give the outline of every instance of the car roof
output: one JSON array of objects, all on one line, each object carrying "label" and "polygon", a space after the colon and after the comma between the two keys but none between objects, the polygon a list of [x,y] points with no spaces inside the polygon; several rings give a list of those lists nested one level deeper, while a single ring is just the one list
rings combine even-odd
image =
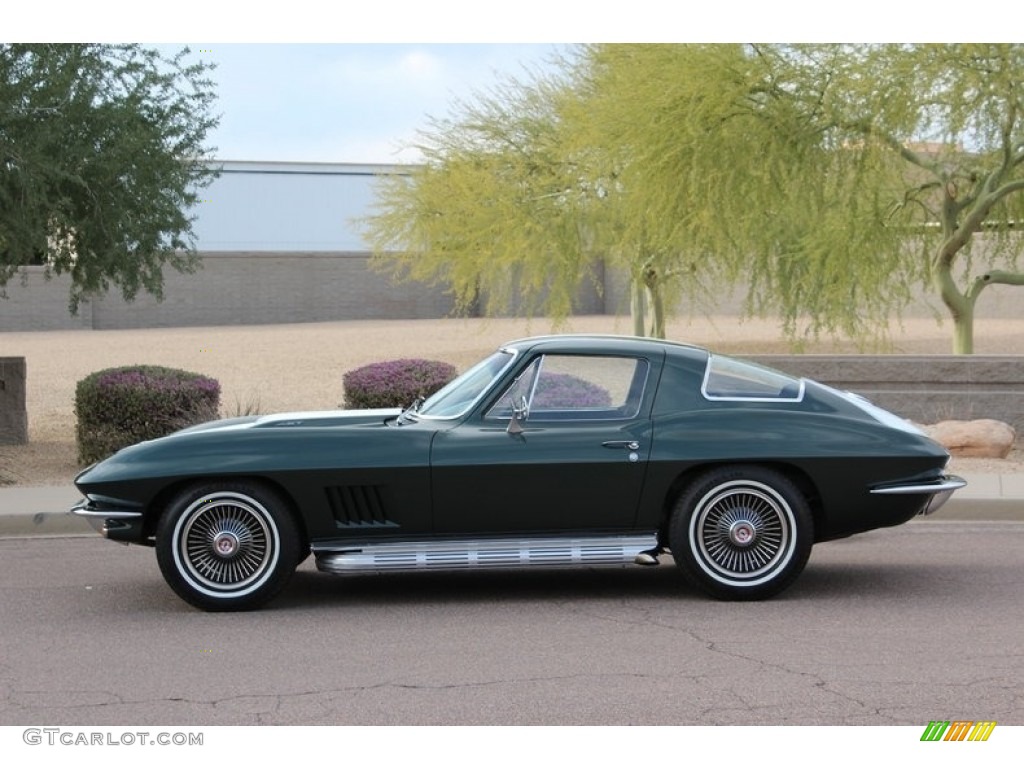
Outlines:
[{"label": "car roof", "polygon": [[709,353],[705,348],[683,343],[646,337],[608,334],[553,334],[516,339],[503,344],[501,348],[524,352],[528,350],[571,352],[602,352],[616,354],[666,354],[683,356],[693,359],[705,359]]}]

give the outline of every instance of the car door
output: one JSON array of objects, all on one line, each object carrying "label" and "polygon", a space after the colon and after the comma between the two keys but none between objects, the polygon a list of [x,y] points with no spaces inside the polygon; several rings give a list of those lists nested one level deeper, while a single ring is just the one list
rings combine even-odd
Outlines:
[{"label": "car door", "polygon": [[556,534],[574,531],[626,531],[633,527],[651,446],[650,393],[654,366],[646,358],[612,355],[539,354],[525,364],[513,383],[464,423],[436,435],[431,448],[431,469],[434,533],[475,535]]}]

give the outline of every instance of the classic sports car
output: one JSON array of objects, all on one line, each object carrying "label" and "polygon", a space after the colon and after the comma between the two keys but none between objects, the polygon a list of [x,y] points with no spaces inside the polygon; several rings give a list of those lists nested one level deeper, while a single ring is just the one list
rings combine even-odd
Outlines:
[{"label": "classic sports car", "polygon": [[319,570],[337,573],[402,570],[620,564],[657,565],[667,552],[690,582],[717,599],[757,599],[774,595],[790,585],[806,565],[813,543],[898,524],[935,509],[965,481],[943,472],[949,454],[907,422],[852,394],[691,346],[639,338],[564,335],[511,341],[432,396],[403,410],[339,411],[236,418],[208,423],[130,447],[80,473],[75,482],[86,497],[73,509],[111,540],[154,546],[161,571],[169,585],[187,602],[207,610],[251,609],[265,603],[282,589],[297,566],[312,550]]}]

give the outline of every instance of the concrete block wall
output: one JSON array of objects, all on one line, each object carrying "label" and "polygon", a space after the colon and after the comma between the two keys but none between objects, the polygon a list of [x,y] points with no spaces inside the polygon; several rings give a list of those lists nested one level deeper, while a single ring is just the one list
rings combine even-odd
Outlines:
[{"label": "concrete block wall", "polygon": [[[393,281],[389,275],[370,268],[370,255],[364,251],[310,252],[276,251],[227,251],[202,254],[203,269],[187,276],[169,269],[165,273],[165,298],[162,303],[143,293],[132,303],[123,302],[117,290],[81,304],[77,317],[68,313],[69,277],[60,275],[47,280],[42,267],[28,267],[8,283],[0,302],[0,331],[98,329],[310,322],[356,319],[407,319],[448,317],[453,311],[453,300],[443,287]],[[593,281],[584,281],[577,296],[576,311],[580,314],[630,314],[627,274],[619,267],[596,268]],[[978,317],[1018,317],[1023,287],[992,286],[978,303]],[[680,302],[680,313],[742,314],[744,288],[730,286],[701,302]],[[934,314],[929,297],[923,294],[907,311],[907,316]]]},{"label": "concrete block wall", "polygon": [[59,330],[87,329],[92,327],[91,307],[86,303],[80,306],[78,315],[71,315],[68,306],[70,279],[67,275],[53,276],[47,280],[44,268],[39,266],[23,267],[20,274],[12,278],[0,292],[0,331]]},{"label": "concrete block wall", "polygon": [[366,253],[287,253],[210,253],[203,257],[203,268],[191,275],[165,272],[165,297],[163,303],[145,295],[128,304],[111,294],[94,303],[94,329],[317,322],[356,319],[396,319],[445,316],[451,312],[453,302],[441,291],[410,283],[394,284],[388,275],[371,270]]},{"label": "concrete block wall", "polygon": [[839,389],[852,391],[867,398],[877,405],[916,422],[928,424],[943,420],[992,418],[1009,423],[1024,437],[1024,358],[1013,356],[915,356],[893,355],[870,356],[830,355],[760,355],[745,358],[795,375],[814,379]]},{"label": "concrete block wall", "polygon": [[[680,299],[671,303],[672,311],[681,317],[691,313],[698,316],[705,312],[716,315],[743,315],[746,301],[747,287],[741,284],[730,286],[712,286],[714,295],[707,295],[697,299]],[[975,310],[975,318],[1018,318],[1022,316],[1021,303],[1024,299],[1024,287],[997,284],[987,287],[978,300]],[[619,266],[608,265],[604,268],[603,313],[629,315],[630,309],[630,291],[627,272]],[[902,311],[905,318],[920,318],[937,317],[948,319],[948,314],[937,293],[930,289],[919,287],[913,291],[913,301]]]},{"label": "concrete block wall", "polygon": [[16,277],[7,285],[7,299],[0,299],[0,331],[106,329],[312,322],[355,319],[443,318],[452,312],[453,303],[444,289],[412,283],[394,283],[389,275],[370,269],[368,254],[360,252],[229,252],[204,254],[201,269],[191,275],[166,270],[163,302],[143,293],[130,303],[124,301],[116,290],[81,305],[78,316],[71,316],[67,309],[69,284],[65,276],[44,280],[42,267],[25,268],[23,281]]},{"label": "concrete block wall", "polygon": [[26,399],[26,362],[24,357],[0,357],[0,443],[5,445],[26,443],[28,439],[28,429]]}]

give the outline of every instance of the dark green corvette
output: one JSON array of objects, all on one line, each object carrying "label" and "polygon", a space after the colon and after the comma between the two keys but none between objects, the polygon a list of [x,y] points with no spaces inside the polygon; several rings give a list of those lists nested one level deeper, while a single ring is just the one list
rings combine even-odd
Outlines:
[{"label": "dark green corvette", "polygon": [[321,570],[332,572],[612,564],[656,565],[668,552],[688,579],[715,598],[754,599],[774,595],[792,583],[805,566],[813,543],[904,522],[941,504],[964,481],[944,473],[948,453],[911,426],[859,397],[691,346],[624,337],[552,336],[510,342],[436,394],[409,409],[288,414],[220,420],[130,447],[79,474],[75,482],[86,497],[74,510],[112,540],[155,546],[160,568],[171,587],[190,604],[209,610],[249,609],[262,605],[282,589],[298,564],[312,551]]}]

